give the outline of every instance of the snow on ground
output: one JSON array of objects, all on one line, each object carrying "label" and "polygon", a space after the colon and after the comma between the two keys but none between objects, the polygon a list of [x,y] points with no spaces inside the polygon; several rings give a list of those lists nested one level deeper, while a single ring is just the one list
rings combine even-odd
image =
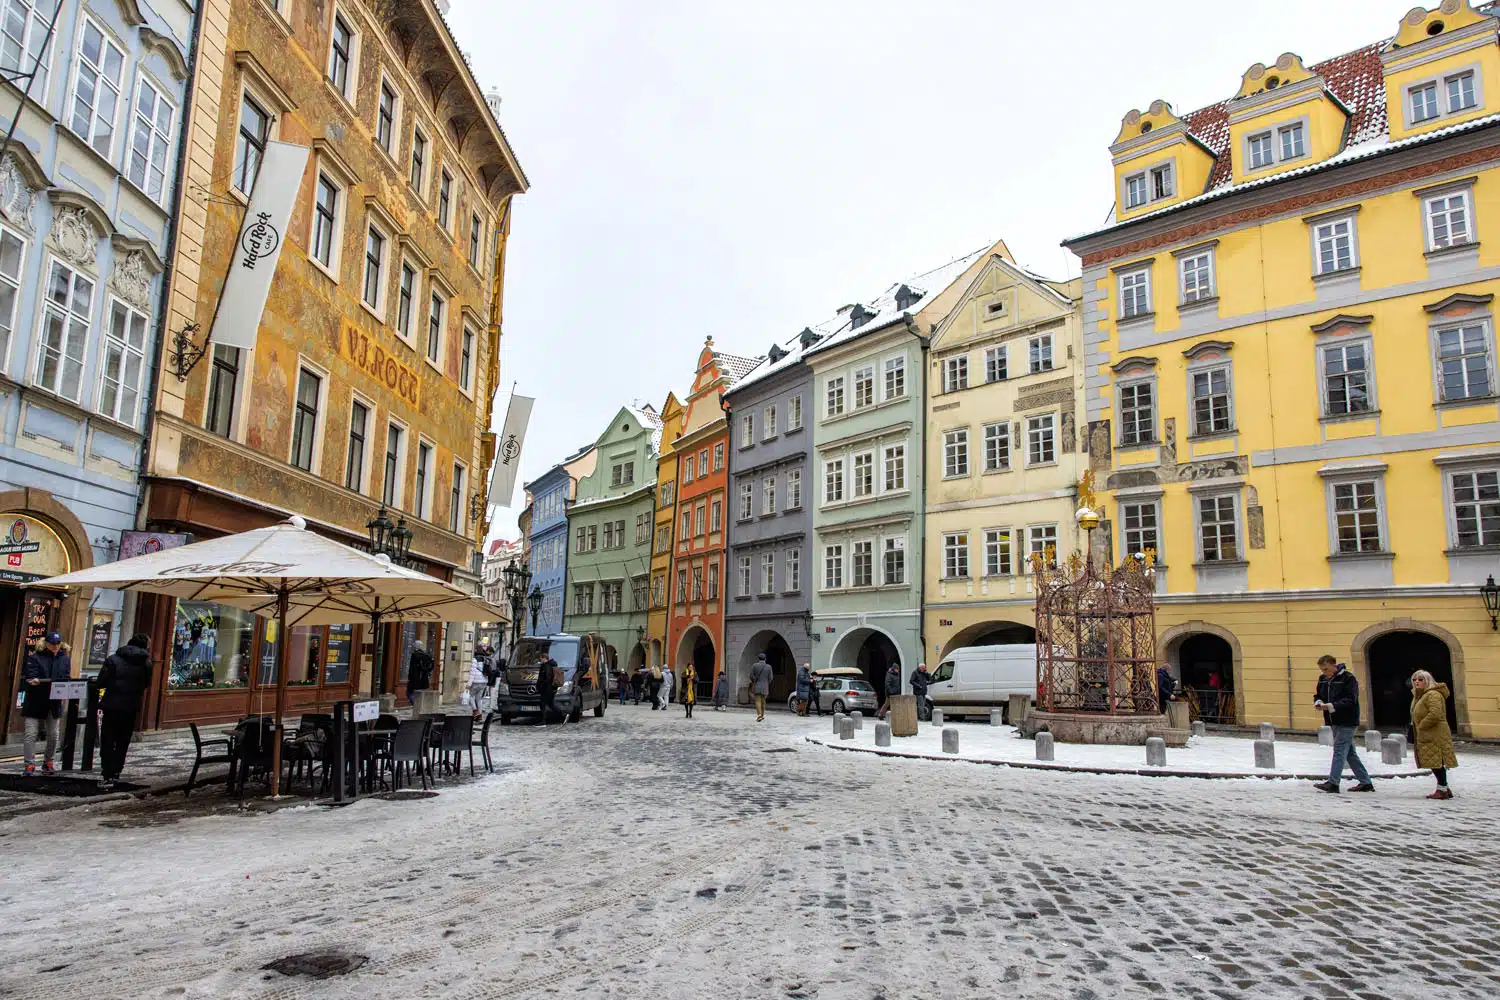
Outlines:
[{"label": "snow on ground", "polygon": [[[804,741],[812,720],[701,710],[694,719],[619,705],[577,727],[506,727],[493,735],[502,774],[441,786],[437,798],[239,812],[215,793],[86,806],[0,821],[6,876],[0,883],[0,996],[19,1000],[425,998],[601,997],[616,1000],[777,997],[857,1000],[996,996],[1064,1000],[1164,997],[1209,1000],[1324,997],[1454,1000],[1500,995],[1495,784],[1461,770],[1452,802],[1427,801],[1428,779],[1384,782],[1375,796],[1324,796],[1301,782],[1216,781],[1033,771],[842,753]],[[318,981],[262,968],[292,953],[334,948],[369,958],[350,975]]]},{"label": "snow on ground", "polygon": [[[1153,772],[1209,777],[1252,775],[1280,777],[1326,777],[1331,759],[1331,748],[1301,739],[1276,741],[1274,769],[1255,768],[1252,738],[1211,735],[1191,738],[1186,748],[1167,748],[1166,768],[1147,767],[1144,747],[1054,743],[1054,762],[1038,762],[1033,741],[1019,737],[1014,727],[949,722],[960,734],[959,755],[944,754],[941,745],[941,727],[921,722],[917,736],[893,738],[890,749],[875,747],[875,720],[866,718],[852,741],[844,741],[832,732],[831,717],[806,720],[805,739],[826,745],[881,754],[1012,764],[1069,770]],[[1411,776],[1421,774],[1410,746],[1401,765],[1384,765],[1379,752],[1365,752],[1362,733],[1355,744],[1361,759],[1372,776]],[[1463,777],[1493,783],[1500,778],[1500,758],[1477,754],[1461,761]]]}]

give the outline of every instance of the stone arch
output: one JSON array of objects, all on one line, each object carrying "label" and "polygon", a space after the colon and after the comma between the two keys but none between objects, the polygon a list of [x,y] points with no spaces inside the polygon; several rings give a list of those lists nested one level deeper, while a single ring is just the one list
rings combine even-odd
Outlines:
[{"label": "stone arch", "polygon": [[[1461,735],[1471,735],[1472,731],[1468,707],[1465,659],[1462,645],[1455,635],[1442,627],[1428,622],[1402,617],[1372,624],[1356,635],[1351,644],[1349,668],[1355,673],[1363,692],[1371,691],[1368,658],[1368,650],[1373,641],[1386,633],[1399,631],[1423,633],[1441,640],[1448,649],[1454,684],[1454,705]],[[1368,728],[1372,723],[1373,706],[1370,697],[1361,697],[1361,723]]]},{"label": "stone arch", "polygon": [[1175,655],[1183,640],[1198,634],[1214,636],[1224,641],[1230,647],[1232,659],[1232,680],[1235,697],[1235,720],[1238,724],[1245,725],[1243,657],[1241,645],[1234,633],[1218,625],[1200,620],[1191,620],[1168,628],[1157,636],[1157,659],[1159,664],[1173,665]]},{"label": "stone arch", "polygon": [[[973,645],[1024,643],[1036,643],[1036,632],[1032,623],[1007,619],[990,619],[964,628],[951,637],[941,650],[939,659],[947,656],[956,649]],[[980,642],[986,639],[994,640],[997,636],[1000,641]]]},{"label": "stone arch", "polygon": [[[92,568],[94,564],[92,546],[85,527],[76,514],[47,491],[35,487],[0,492],[0,513],[23,513],[37,518],[54,530],[68,554],[70,572]],[[81,611],[89,607],[93,596],[93,587],[70,590],[60,606],[59,619],[66,628],[65,637],[74,651],[85,648],[87,623]]]},{"label": "stone arch", "polygon": [[740,687],[748,685],[750,670],[760,653],[766,653],[774,671],[767,701],[775,705],[786,700],[795,688],[797,664],[792,642],[776,628],[765,628],[754,633],[744,645],[737,668],[737,675],[734,679],[736,692]]},{"label": "stone arch", "polygon": [[[839,637],[830,654],[829,667],[857,667],[865,672],[865,679],[883,699],[885,688],[885,675],[892,652],[903,677],[908,676],[917,665],[903,662],[900,642],[891,633],[875,625],[863,625],[850,630]],[[876,637],[883,639],[885,643],[877,643],[880,658],[887,661],[883,665],[873,662],[861,662],[861,653],[865,651],[866,644]]]},{"label": "stone arch", "polygon": [[654,667],[659,669],[662,664],[662,643],[660,639],[653,638],[650,643],[648,658],[646,664],[648,668]]},{"label": "stone arch", "polygon": [[682,665],[689,661],[693,662],[697,675],[697,683],[700,700],[704,697],[705,688],[710,693],[716,676],[719,653],[718,645],[712,632],[701,621],[694,621],[683,632],[679,640],[676,653],[668,665],[680,676]]}]

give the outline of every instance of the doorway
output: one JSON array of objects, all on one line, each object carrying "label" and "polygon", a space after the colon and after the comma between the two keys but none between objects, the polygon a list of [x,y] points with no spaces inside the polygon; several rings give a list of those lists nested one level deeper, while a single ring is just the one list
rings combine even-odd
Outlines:
[{"label": "doorway", "polygon": [[1233,660],[1233,651],[1229,643],[1221,637],[1206,633],[1193,633],[1180,640],[1174,657],[1169,658],[1175,667],[1180,689],[1190,703],[1193,718],[1216,724],[1233,724],[1236,718]]},{"label": "doorway", "polygon": [[1441,639],[1423,632],[1394,631],[1382,634],[1370,642],[1366,651],[1369,679],[1372,727],[1380,731],[1405,732],[1410,725],[1411,693],[1411,675],[1420,668],[1429,671],[1437,682],[1449,686],[1446,708],[1449,727],[1456,734],[1458,730],[1450,649]]},{"label": "doorway", "polygon": [[885,633],[870,629],[856,629],[846,635],[837,648],[832,659],[832,665],[836,667],[856,667],[861,670],[866,680],[874,689],[881,704],[885,699],[887,671],[893,664],[902,669],[900,653],[894,642]]},{"label": "doorway", "polygon": [[713,640],[707,631],[700,626],[693,626],[683,636],[679,644],[677,661],[669,666],[678,671],[686,661],[691,660],[697,676],[696,686],[698,699],[702,701],[711,699],[713,690],[716,655]]},{"label": "doorway", "polygon": [[5,703],[0,709],[0,742],[7,741],[10,734],[22,732],[23,727],[22,716],[16,706],[22,670],[27,655],[49,632],[57,630],[62,599],[60,595],[45,591],[25,591],[15,587],[0,585],[0,691],[4,691]]}]

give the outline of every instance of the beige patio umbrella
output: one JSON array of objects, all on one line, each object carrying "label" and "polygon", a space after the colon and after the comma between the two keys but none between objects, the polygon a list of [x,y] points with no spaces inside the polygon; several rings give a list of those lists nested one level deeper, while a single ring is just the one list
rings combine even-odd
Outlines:
[{"label": "beige patio umbrella", "polygon": [[[278,635],[293,626],[360,621],[363,617],[390,618],[412,617],[430,621],[493,617],[498,610],[440,580],[392,564],[387,557],[370,555],[306,529],[305,519],[295,515],[281,524],[156,552],[44,580],[45,586],[110,587],[247,608],[279,621]],[[280,734],[284,714],[290,642],[278,642],[275,717],[277,733],[272,792],[278,794]]]}]

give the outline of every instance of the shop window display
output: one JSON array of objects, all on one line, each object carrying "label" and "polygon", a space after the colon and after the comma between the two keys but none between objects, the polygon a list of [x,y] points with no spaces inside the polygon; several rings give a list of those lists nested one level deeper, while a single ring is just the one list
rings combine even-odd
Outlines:
[{"label": "shop window display", "polygon": [[[321,627],[311,628],[300,627],[291,629],[288,686],[310,686],[318,683],[322,649],[323,631]],[[269,619],[265,623],[263,640],[261,644],[258,683],[267,686],[277,683],[277,661],[279,646],[279,623]]]},{"label": "shop window display", "polygon": [[169,687],[175,690],[197,690],[242,688],[248,685],[248,670],[253,643],[255,615],[251,612],[204,602],[178,601],[176,610]]},{"label": "shop window display", "polygon": [[324,671],[324,684],[343,684],[349,682],[352,654],[354,625],[336,625],[329,628],[327,661]]}]

